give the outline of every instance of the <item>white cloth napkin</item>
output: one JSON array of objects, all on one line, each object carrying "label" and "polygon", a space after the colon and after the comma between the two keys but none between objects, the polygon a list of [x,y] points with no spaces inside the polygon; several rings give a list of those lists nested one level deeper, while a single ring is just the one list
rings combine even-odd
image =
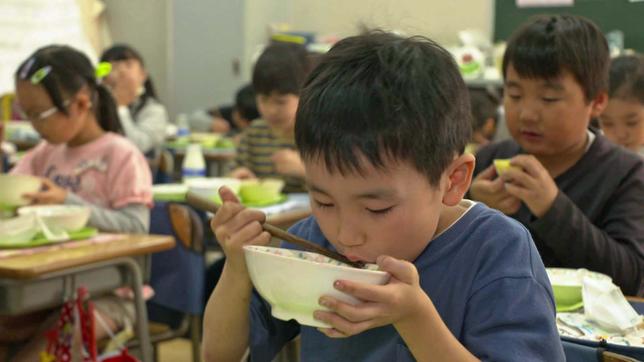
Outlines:
[{"label": "white cloth napkin", "polygon": [[636,328],[642,322],[643,317],[637,313],[625,298],[621,290],[609,280],[593,278],[586,275],[582,277],[582,293],[584,304],[584,313],[587,319],[592,321],[609,330],[624,333]]}]

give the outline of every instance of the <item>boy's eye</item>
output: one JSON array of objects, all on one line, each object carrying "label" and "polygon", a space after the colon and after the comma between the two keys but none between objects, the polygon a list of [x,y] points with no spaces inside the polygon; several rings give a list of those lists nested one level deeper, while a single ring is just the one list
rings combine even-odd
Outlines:
[{"label": "boy's eye", "polygon": [[508,97],[513,100],[516,100],[520,99],[520,95],[510,94],[508,94]]},{"label": "boy's eye", "polygon": [[626,123],[627,127],[635,127],[637,126],[639,122],[635,121],[636,122],[630,122]]},{"label": "boy's eye", "polygon": [[556,102],[560,100],[559,98],[551,98],[545,97],[541,99],[543,100],[543,101],[547,103],[551,103]]},{"label": "boy's eye", "polygon": [[393,209],[393,206],[389,207],[381,209],[371,209],[367,208],[367,210],[371,213],[375,214],[382,215],[387,213]]},{"label": "boy's eye", "polygon": [[328,208],[333,206],[333,204],[331,203],[325,203],[315,200],[314,201],[315,205],[319,208]]}]

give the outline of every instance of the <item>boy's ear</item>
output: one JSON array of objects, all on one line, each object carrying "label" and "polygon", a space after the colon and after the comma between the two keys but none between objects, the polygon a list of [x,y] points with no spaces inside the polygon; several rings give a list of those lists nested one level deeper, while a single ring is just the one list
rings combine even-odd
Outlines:
[{"label": "boy's ear", "polygon": [[447,183],[442,202],[448,206],[453,206],[458,204],[463,198],[465,194],[469,189],[472,179],[473,172],[475,164],[475,157],[471,154],[462,154],[453,160],[446,172]]},{"label": "boy's ear", "polygon": [[607,105],[609,97],[608,96],[607,92],[603,91],[596,95],[596,96],[591,102],[591,116],[592,118],[596,118],[600,116],[600,115],[604,110]]}]

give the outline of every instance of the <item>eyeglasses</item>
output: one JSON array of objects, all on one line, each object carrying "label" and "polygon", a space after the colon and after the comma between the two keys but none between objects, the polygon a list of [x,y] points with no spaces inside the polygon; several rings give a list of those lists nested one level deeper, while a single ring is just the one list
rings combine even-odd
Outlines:
[{"label": "eyeglasses", "polygon": [[[37,114],[28,114],[21,110],[19,110],[19,113],[22,118],[28,120],[35,122],[42,121],[50,117],[59,111],[58,107],[54,106],[50,108]],[[70,104],[70,100],[67,100],[63,102],[63,106],[66,107]]]}]

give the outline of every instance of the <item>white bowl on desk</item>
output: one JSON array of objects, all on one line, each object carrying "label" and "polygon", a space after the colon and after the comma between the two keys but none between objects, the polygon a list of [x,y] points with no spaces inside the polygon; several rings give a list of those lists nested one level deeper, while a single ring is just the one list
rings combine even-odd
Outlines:
[{"label": "white bowl on desk", "polygon": [[52,228],[61,228],[68,232],[79,230],[86,226],[90,216],[91,211],[89,207],[78,205],[35,205],[18,208],[18,215],[38,215],[46,225]]},{"label": "white bowl on desk", "polygon": [[12,244],[12,245],[29,242],[38,233],[40,229],[35,219],[34,215],[21,215],[13,218],[0,220],[0,248],[2,247],[3,243]]},{"label": "white bowl on desk", "polygon": [[6,174],[2,174],[0,177],[0,205],[7,207],[14,207],[26,205],[30,202],[21,196],[27,193],[35,193],[39,191],[42,183],[40,179],[36,177],[28,175]]},{"label": "white bowl on desk", "polygon": [[218,193],[219,188],[223,186],[229,187],[235,194],[239,193],[241,187],[242,181],[234,178],[220,177],[199,177],[197,178],[189,178],[184,181],[190,191],[217,202],[217,201],[221,202]]}]

